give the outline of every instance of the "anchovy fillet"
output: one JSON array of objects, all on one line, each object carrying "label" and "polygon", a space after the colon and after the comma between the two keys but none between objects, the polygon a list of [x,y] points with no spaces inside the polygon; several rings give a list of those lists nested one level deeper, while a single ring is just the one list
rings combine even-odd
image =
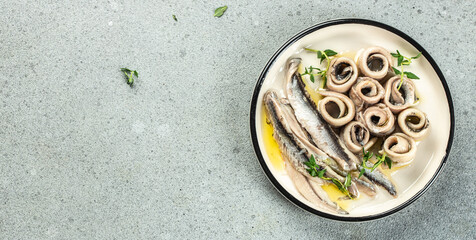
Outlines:
[{"label": "anchovy fillet", "polygon": [[[381,186],[387,190],[391,195],[395,197],[397,196],[397,192],[395,187],[393,183],[384,175],[379,171],[377,169],[373,171],[369,170],[370,169],[365,169],[364,176],[368,178],[371,181]],[[360,171],[363,167],[359,165],[358,167]]]},{"label": "anchovy fillet", "polygon": [[286,164],[286,170],[297,189],[307,200],[319,207],[334,212],[344,214],[348,213],[341,209],[334,203],[328,200],[328,196],[320,187],[324,182],[322,179],[310,176],[306,169],[304,162],[308,161],[306,150],[299,147],[293,136],[289,131],[289,126],[280,107],[276,94],[273,92],[266,92],[264,98],[264,103],[267,111],[268,117],[274,129],[273,136],[277,141],[283,156],[283,158],[290,164]]},{"label": "anchovy fillet", "polygon": [[[345,180],[346,172],[341,175],[332,169],[326,162],[328,162],[328,156],[315,146],[315,145],[312,141],[308,136],[308,134],[300,125],[291,109],[289,107],[279,103],[275,94],[271,94],[271,97],[276,98],[274,101],[275,103],[274,105],[278,112],[282,114],[283,122],[282,120],[283,126],[299,147],[306,150],[307,156],[309,158],[314,155],[317,164],[326,170],[325,176],[335,178],[342,182],[346,181]],[[355,183],[351,181],[351,184],[348,188],[349,193],[354,197],[358,197],[359,193],[358,189]]]},{"label": "anchovy fillet", "polygon": [[267,112],[269,120],[273,126],[274,131],[273,136],[276,140],[284,157],[287,156],[289,161],[297,171],[306,176],[309,174],[306,169],[304,162],[308,161],[306,154],[306,152],[299,148],[297,144],[292,137],[292,136],[287,133],[285,126],[283,123],[283,115],[277,107],[277,99],[274,92],[266,92],[264,98],[264,102]]},{"label": "anchovy fillet", "polygon": [[363,175],[360,179],[356,176],[355,175],[352,179],[352,182],[355,182],[359,190],[371,197],[375,196],[376,194],[376,186],[369,180],[364,176]]},{"label": "anchovy fillet", "polygon": [[344,171],[355,170],[357,159],[343,144],[329,125],[325,122],[316,109],[315,104],[309,97],[304,88],[304,84],[297,70],[300,60],[301,59],[291,59],[289,62],[289,68],[287,74],[286,92],[288,100],[295,113],[296,118],[304,129],[308,132],[316,146],[330,157],[336,161]]},{"label": "anchovy fillet", "polygon": [[336,212],[342,214],[347,214],[349,213],[340,208],[334,203],[326,201],[322,198],[321,194],[325,195],[326,194],[320,186],[314,182],[310,181],[305,177],[294,169],[291,165],[287,164],[286,167],[287,174],[288,174],[294,184],[296,188],[302,195],[302,196],[315,205],[320,208],[332,212]]}]

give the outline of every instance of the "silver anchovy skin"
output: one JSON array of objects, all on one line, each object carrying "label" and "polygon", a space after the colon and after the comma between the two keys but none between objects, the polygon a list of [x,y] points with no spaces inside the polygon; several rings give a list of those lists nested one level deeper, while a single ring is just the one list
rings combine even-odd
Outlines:
[{"label": "silver anchovy skin", "polygon": [[[305,190],[308,194],[307,197],[312,197],[312,199],[307,199],[322,208],[342,214],[348,214],[345,210],[341,209],[338,205],[330,201],[325,193],[320,186],[323,182],[323,180],[319,178],[311,177],[307,171],[304,162],[308,161],[306,150],[300,148],[294,139],[293,135],[289,131],[286,121],[283,116],[277,100],[277,95],[273,92],[267,92],[264,96],[264,103],[267,111],[268,117],[274,129],[273,136],[278,143],[284,159],[288,161],[293,166],[287,167],[287,172],[292,174],[290,177],[300,181],[299,186],[295,186],[300,192]],[[292,173],[296,171],[298,175]],[[319,182],[319,186],[315,184]]]},{"label": "silver anchovy skin", "polygon": [[286,87],[287,98],[295,113],[297,119],[305,130],[308,132],[316,146],[330,157],[334,159],[341,167],[345,171],[355,170],[356,168],[357,159],[344,145],[338,138],[334,131],[331,128],[323,119],[318,112],[313,101],[310,98],[304,88],[304,84],[299,73],[297,71],[300,59],[291,59],[288,64]]},{"label": "silver anchovy skin", "polygon": [[376,195],[376,188],[377,188],[374,183],[369,180],[364,176],[363,176],[360,178],[356,176],[353,176],[352,178],[352,182],[357,184],[359,190],[369,196],[371,196],[371,197]]},{"label": "silver anchovy skin", "polygon": [[[379,171],[375,169],[372,173],[370,169],[365,169],[365,171],[363,175],[369,179],[371,181],[381,186],[387,190],[391,195],[395,197],[397,196],[397,192],[395,187],[393,183],[384,175]],[[360,172],[363,167],[359,165],[358,167]]]},{"label": "silver anchovy skin", "polygon": [[273,136],[276,140],[281,150],[283,155],[286,155],[291,163],[297,171],[306,176],[308,175],[304,162],[308,161],[306,154],[306,152],[299,148],[295,141],[293,139],[287,132],[281,121],[282,121],[282,116],[277,112],[278,110],[275,105],[273,101],[273,96],[274,92],[267,92],[264,96],[264,102],[267,112],[269,120],[272,124],[274,129]]},{"label": "silver anchovy skin", "polygon": [[[289,105],[282,104],[282,101],[279,101],[277,95],[272,93],[268,96],[271,97],[274,102],[274,106],[278,115],[280,115],[281,122],[284,128],[288,134],[294,141],[298,147],[306,152],[306,156],[309,158],[313,155],[317,164],[321,167],[326,169],[325,176],[338,179],[339,181],[344,182],[347,174],[341,175],[337,172],[332,169],[332,167],[328,166],[326,162],[331,161],[327,155],[317,148],[308,135],[308,133],[304,130],[295,117],[294,113]],[[351,185],[348,187],[349,193],[354,197],[359,197],[359,192],[355,183],[351,181]],[[308,177],[311,181],[315,181],[316,178],[309,176]]]}]

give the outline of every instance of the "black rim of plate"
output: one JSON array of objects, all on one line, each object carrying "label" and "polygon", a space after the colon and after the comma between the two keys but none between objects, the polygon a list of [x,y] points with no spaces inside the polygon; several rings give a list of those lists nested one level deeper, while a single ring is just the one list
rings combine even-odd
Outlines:
[{"label": "black rim of plate", "polygon": [[[296,205],[305,210],[320,216],[331,219],[342,221],[366,221],[381,218],[392,214],[401,210],[411,204],[426,192],[430,185],[434,182],[446,163],[452,145],[454,134],[454,111],[452,99],[445,79],[441,71],[434,60],[426,50],[412,38],[398,29],[382,23],[370,20],[349,18],[351,19],[339,19],[327,21],[308,28],[295,35],[277,50],[267,63],[260,75],[254,90],[251,104],[250,119],[250,127],[252,140],[254,149],[260,164],[263,170],[276,189],[289,200]],[[270,171],[264,159],[259,146],[255,123],[256,110],[258,98],[262,85],[270,67],[271,67],[279,55],[293,43],[307,35],[317,30],[332,26],[343,24],[359,24],[375,26],[386,30],[399,36],[418,49],[429,62],[437,74],[444,88],[448,102],[450,113],[450,132],[445,155],[439,167],[428,183],[418,192],[408,200],[394,208],[378,214],[359,217],[346,217],[325,213],[308,206],[297,199],[284,189]]]}]

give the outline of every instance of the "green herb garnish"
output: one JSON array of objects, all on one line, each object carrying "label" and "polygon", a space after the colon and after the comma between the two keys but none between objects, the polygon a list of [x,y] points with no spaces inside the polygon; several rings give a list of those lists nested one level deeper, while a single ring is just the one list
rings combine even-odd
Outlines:
[{"label": "green herb garnish", "polygon": [[365,173],[365,169],[371,169],[369,166],[368,168],[366,164],[373,155],[373,152],[365,151],[365,148],[363,148],[362,151],[363,155],[362,168],[361,170],[358,178],[359,178]]},{"label": "green herb garnish", "polygon": [[388,156],[387,157],[385,151],[382,156],[377,155],[377,161],[372,167],[368,167],[366,164],[373,155],[373,153],[368,151],[365,151],[364,147],[362,150],[363,155],[362,168],[361,170],[358,178],[359,178],[365,173],[365,169],[369,169],[372,172],[380,165],[383,163],[386,164],[391,170],[392,163],[391,159]]},{"label": "green herb garnish", "polygon": [[175,16],[177,15],[172,15],[173,20],[178,21],[177,17]]},{"label": "green herb garnish", "polygon": [[412,57],[408,57],[401,55],[401,54],[398,49],[397,51],[396,49],[396,53],[390,53],[393,57],[397,58],[397,66],[400,66],[401,71],[394,67],[391,68],[394,70],[395,74],[400,75],[401,79],[401,80],[397,89],[398,90],[400,89],[403,82],[403,77],[405,76],[410,79],[419,79],[419,77],[413,73],[409,72],[405,72],[403,69],[404,66],[407,66],[411,64],[413,59],[417,59],[421,56],[421,52],[419,52],[416,56]]},{"label": "green herb garnish", "polygon": [[390,170],[392,166],[392,160],[387,156],[385,156],[385,158],[384,162],[388,167]]},{"label": "green herb garnish", "polygon": [[[323,51],[321,50],[316,50],[308,48],[304,48],[305,50],[318,53],[317,54],[317,58],[320,59],[320,63],[322,63],[322,61],[327,60],[327,66],[325,70],[322,70],[318,68],[310,66],[309,68],[310,70],[308,73],[307,68],[304,74],[301,75],[306,75],[306,74],[310,75],[311,81],[314,82],[314,75],[319,75],[323,81],[322,80],[322,84],[321,88],[323,88],[326,86],[327,78],[326,74],[330,66],[330,57],[338,54],[334,51],[330,49],[327,49]],[[312,71],[313,69],[319,71],[315,74],[313,74]]]},{"label": "green herb garnish", "polygon": [[[323,79],[327,78],[326,77],[326,71],[316,67],[310,66],[308,67],[310,68],[306,68],[305,66],[305,72],[301,74],[301,76],[308,75],[310,76],[310,79],[314,84],[315,80],[315,75],[319,76]],[[316,69],[317,73],[313,73]]]},{"label": "green herb garnish", "polygon": [[313,155],[312,154],[309,160],[309,161],[303,163],[310,168],[307,170],[312,177],[314,177],[318,176],[319,171],[320,167],[319,164],[318,166]]},{"label": "green herb garnish", "polygon": [[225,4],[225,6],[220,7],[216,9],[215,8],[214,17],[221,17],[227,9],[228,8]]},{"label": "green herb garnish", "polygon": [[390,170],[391,168],[392,162],[390,158],[387,156],[386,155],[385,151],[381,156],[377,156],[377,161],[372,168],[371,172],[372,171],[375,170],[380,164],[385,163],[389,168]]},{"label": "green herb garnish", "polygon": [[135,70],[131,70],[127,68],[121,68],[121,70],[125,75],[127,78],[127,84],[131,86],[129,87],[133,87],[134,79],[134,75],[136,79],[137,77],[138,79],[138,72]]},{"label": "green herb garnish", "polygon": [[326,180],[330,181],[343,193],[351,199],[353,199],[348,190],[348,188],[351,184],[351,176],[349,172],[345,178],[345,182],[343,183],[337,179],[336,178],[332,178],[326,177],[324,175],[326,171],[326,169],[321,167],[317,164],[313,155],[312,154],[309,160],[309,161],[303,163],[310,168],[306,169],[312,177],[318,177],[324,180]]}]

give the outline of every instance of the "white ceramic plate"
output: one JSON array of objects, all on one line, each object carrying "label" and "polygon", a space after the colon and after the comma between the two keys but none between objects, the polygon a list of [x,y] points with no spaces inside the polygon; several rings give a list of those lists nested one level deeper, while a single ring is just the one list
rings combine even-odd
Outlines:
[{"label": "white ceramic plate", "polygon": [[[363,221],[383,217],[398,211],[410,204],[423,194],[435,179],[444,165],[452,143],[454,128],[454,117],[451,97],[443,75],[430,55],[414,40],[399,30],[381,23],[362,19],[340,19],[322,23],[309,28],[297,34],[287,42],[274,54],[266,65],[259,78],[254,91],[251,107],[250,123],[252,139],[258,159],[265,173],[275,187],[288,199],[300,207],[315,214],[333,219],[349,221]],[[405,55],[412,55],[422,51],[422,57],[412,63],[405,71],[410,71],[418,75],[421,79],[414,81],[421,100],[417,108],[426,113],[430,121],[431,129],[429,136],[419,143],[416,157],[409,167],[402,168],[391,176],[395,184],[399,195],[395,198],[381,194],[375,199],[367,203],[361,203],[350,211],[349,215],[339,215],[316,208],[299,194],[287,175],[283,172],[276,169],[271,163],[270,156],[264,147],[262,123],[263,119],[262,111],[263,106],[262,101],[263,94],[270,89],[281,89],[284,82],[284,67],[287,60],[298,55],[302,60],[303,66],[316,65],[316,55],[302,51],[305,46],[315,49],[331,49],[341,53],[355,52],[371,46],[380,46],[392,52],[397,49]]]}]

